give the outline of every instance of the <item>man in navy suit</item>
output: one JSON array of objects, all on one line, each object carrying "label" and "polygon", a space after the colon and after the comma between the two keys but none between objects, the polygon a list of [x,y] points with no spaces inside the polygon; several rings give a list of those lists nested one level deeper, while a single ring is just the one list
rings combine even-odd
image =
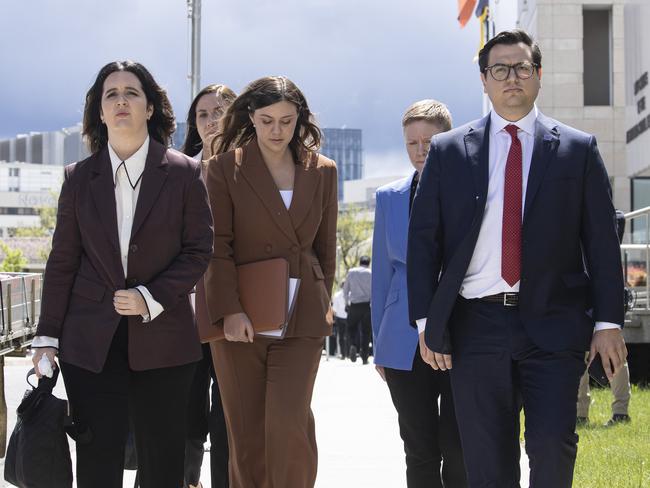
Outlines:
[{"label": "man in navy suit", "polygon": [[535,106],[542,76],[540,48],[524,31],[516,30],[499,33],[478,54],[482,82],[494,108],[487,117],[433,138],[415,198],[410,221],[407,265],[410,320],[415,321],[426,342],[425,359],[434,369],[450,370],[455,403],[470,488],[519,488],[519,412],[523,406],[526,418],[525,438],[530,464],[530,487],[537,488],[571,487],[578,438],[575,432],[577,387],[584,368],[584,351],[590,350],[591,361],[597,353],[610,379],[622,367],[627,353],[620,329],[623,323],[623,279],[609,179],[593,137],[542,115]]}]

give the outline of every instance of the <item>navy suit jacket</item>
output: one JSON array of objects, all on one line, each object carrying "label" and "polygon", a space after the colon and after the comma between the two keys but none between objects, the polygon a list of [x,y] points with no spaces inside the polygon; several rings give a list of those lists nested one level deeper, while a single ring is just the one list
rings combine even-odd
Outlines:
[{"label": "navy suit jacket", "polygon": [[[539,114],[536,122],[533,152],[524,205],[522,236],[522,261],[518,311],[527,334],[540,349],[551,352],[588,350],[595,321],[623,324],[623,275],[609,180],[594,137]],[[437,352],[451,353],[450,331],[454,325],[450,317],[474,250],[483,218],[488,187],[490,115],[481,119],[433,138],[411,212],[407,264],[409,314],[412,321],[427,317],[425,340],[430,349]]]}]

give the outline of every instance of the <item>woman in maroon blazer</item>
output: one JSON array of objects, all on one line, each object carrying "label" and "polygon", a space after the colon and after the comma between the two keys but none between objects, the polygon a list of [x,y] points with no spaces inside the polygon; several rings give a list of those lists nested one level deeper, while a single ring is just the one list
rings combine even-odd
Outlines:
[{"label": "woman in maroon blazer", "polygon": [[[313,388],[325,336],[331,335],[330,295],[335,271],[337,204],[337,174],[334,162],[316,153],[320,140],[320,131],[315,124],[304,96],[291,81],[283,77],[266,77],[251,83],[228,109],[223,119],[223,132],[218,135],[217,158],[209,161],[207,183],[215,224],[215,249],[205,280],[207,304],[211,321],[215,327],[223,327],[226,339],[212,344],[212,354],[219,382],[229,435],[231,487],[236,488],[309,488],[315,484],[317,461],[314,418],[310,407]],[[250,320],[240,302],[236,269],[237,265],[280,257],[288,260],[290,277],[301,279],[293,313],[283,339],[255,334]],[[241,151],[241,161],[235,155]]]},{"label": "woman in maroon blazer", "polygon": [[202,356],[188,294],[206,269],[212,247],[212,218],[199,165],[187,156],[166,148],[176,123],[167,95],[142,64],[126,61],[104,65],[86,96],[83,131],[92,153],[89,159],[67,166],[58,204],[57,223],[45,272],[41,312],[35,344],[34,364],[46,355],[52,363],[57,352],[76,423],[90,432],[90,441],[77,443],[77,485],[81,488],[121,488],[125,443],[130,419],[135,435],[141,488],[177,488],[182,485],[187,399],[196,363]]}]

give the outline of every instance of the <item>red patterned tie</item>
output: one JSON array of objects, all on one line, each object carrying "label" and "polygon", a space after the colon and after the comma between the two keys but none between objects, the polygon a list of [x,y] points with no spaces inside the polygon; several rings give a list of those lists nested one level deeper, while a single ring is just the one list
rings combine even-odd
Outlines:
[{"label": "red patterned tie", "polygon": [[512,287],[520,280],[521,259],[522,200],[522,148],[521,143],[517,136],[518,127],[511,124],[504,128],[510,135],[512,140],[506,163],[505,174],[502,231],[502,257],[501,272],[502,278]]}]

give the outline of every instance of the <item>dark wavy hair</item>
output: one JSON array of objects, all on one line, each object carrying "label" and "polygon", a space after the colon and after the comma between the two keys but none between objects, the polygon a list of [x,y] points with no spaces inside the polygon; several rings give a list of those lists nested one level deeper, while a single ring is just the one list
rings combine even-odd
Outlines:
[{"label": "dark wavy hair", "polygon": [[322,134],[315,122],[304,95],[292,81],[282,76],[269,76],[251,82],[229,107],[221,120],[221,127],[212,143],[212,154],[219,154],[244,145],[255,137],[255,129],[251,120],[250,115],[256,110],[283,101],[293,103],[297,109],[298,117],[295,130],[289,145],[293,157],[296,162],[309,162],[313,157],[313,153],[320,148]]},{"label": "dark wavy hair", "polygon": [[235,100],[237,96],[235,92],[227,86],[222,84],[212,84],[205,87],[196,95],[189,108],[186,121],[186,133],[184,142],[180,151],[189,156],[195,156],[203,148],[203,144],[198,132],[196,125],[196,108],[199,101],[204,95],[215,93],[222,101],[226,108]]},{"label": "dark wavy hair", "polygon": [[175,131],[176,125],[172,107],[166,92],[155,80],[149,71],[141,63],[127,60],[111,62],[101,68],[93,84],[86,94],[83,122],[83,129],[82,134],[91,153],[95,153],[106,147],[108,140],[108,133],[105,125],[100,119],[102,98],[105,79],[111,74],[118,71],[127,71],[134,74],[140,81],[147,100],[147,104],[153,108],[153,112],[147,124],[150,137],[168,147],[172,133]]}]

